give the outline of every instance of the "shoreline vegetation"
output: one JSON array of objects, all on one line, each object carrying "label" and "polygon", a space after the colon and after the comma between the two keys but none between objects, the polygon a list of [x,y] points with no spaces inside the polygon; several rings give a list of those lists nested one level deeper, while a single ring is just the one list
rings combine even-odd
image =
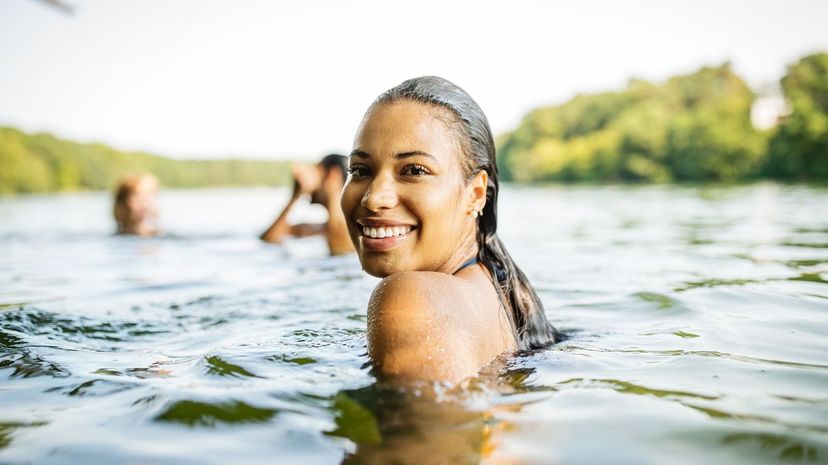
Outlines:
[{"label": "shoreline vegetation", "polygon": [[[758,97],[727,63],[669,79],[661,85],[633,78],[624,90],[577,96],[560,105],[540,107],[529,112],[516,129],[498,137],[498,161],[504,182],[523,183],[733,183],[763,180],[828,183],[828,53],[814,53],[790,65],[780,82],[786,110],[768,130],[754,127],[750,114]],[[290,161],[214,160],[177,160],[140,152],[122,152],[102,144],[72,142],[46,133],[28,134],[10,127],[0,127],[0,194],[112,189],[119,178],[128,173],[148,171],[156,175],[164,188],[225,187],[288,185],[290,181]]]},{"label": "shoreline vegetation", "polygon": [[167,158],[142,152],[131,152],[121,151],[99,143],[80,143],[59,138],[47,133],[28,134],[14,128],[0,126],[0,194],[57,192],[95,190],[112,190],[120,178],[130,173],[147,172],[155,174],[163,188],[231,187],[287,185],[291,182],[290,161],[266,161],[233,159],[201,160],[182,160]]},{"label": "shoreline vegetation", "polygon": [[498,162],[506,179],[519,183],[570,182],[607,183],[727,183],[772,180],[787,182],[828,182],[828,53],[807,55],[789,66],[780,84],[785,108],[768,129],[758,129],[752,124],[751,113],[757,96],[727,63],[717,67],[705,67],[693,73],[671,78],[661,85],[633,78],[623,91],[578,96],[561,105],[542,107],[529,112],[516,129],[498,138]]}]

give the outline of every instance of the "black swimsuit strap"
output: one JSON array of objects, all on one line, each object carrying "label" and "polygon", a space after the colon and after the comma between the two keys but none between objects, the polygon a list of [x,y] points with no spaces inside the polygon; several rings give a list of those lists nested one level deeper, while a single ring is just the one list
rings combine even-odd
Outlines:
[{"label": "black swimsuit strap", "polygon": [[468,267],[478,263],[478,259],[475,257],[473,257],[461,265],[456,271],[452,273],[453,275]]},{"label": "black swimsuit strap", "polygon": [[[495,266],[494,269],[496,279],[499,283],[503,283],[507,278],[506,271],[499,267]],[[475,256],[464,263],[452,274],[456,274],[465,268],[478,263],[479,261]]]}]

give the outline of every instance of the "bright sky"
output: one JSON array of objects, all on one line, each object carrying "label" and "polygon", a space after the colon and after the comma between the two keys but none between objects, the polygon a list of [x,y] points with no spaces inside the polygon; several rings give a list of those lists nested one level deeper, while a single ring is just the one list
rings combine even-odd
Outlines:
[{"label": "bright sky", "polygon": [[771,86],[799,56],[828,48],[828,0],[697,0],[607,1],[499,0],[271,0],[63,0],[76,8],[72,17],[36,0],[0,0],[0,123],[32,131],[46,130],[74,140],[103,142],[124,150],[144,150],[176,157],[219,157],[316,159],[330,151],[348,151],[362,114],[377,94],[407,78],[434,73],[453,81],[468,91],[484,109],[496,134],[515,128],[526,111],[543,104],[561,103],[578,93],[621,89],[631,76],[660,81],[672,75],[727,61],[756,88]]}]

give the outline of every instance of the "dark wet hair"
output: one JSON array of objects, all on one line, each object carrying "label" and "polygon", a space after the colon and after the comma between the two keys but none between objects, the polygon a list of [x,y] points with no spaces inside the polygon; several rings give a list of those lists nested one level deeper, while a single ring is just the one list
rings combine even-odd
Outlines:
[{"label": "dark wet hair", "polygon": [[323,169],[326,174],[332,169],[338,169],[341,173],[344,180],[347,176],[348,165],[346,156],[338,154],[329,154],[322,159],[319,164]]},{"label": "dark wet hair", "polygon": [[557,335],[556,331],[547,320],[542,303],[525,275],[517,266],[496,234],[497,224],[497,200],[499,184],[495,145],[487,118],[476,102],[460,87],[440,77],[426,76],[408,80],[380,95],[369,109],[368,114],[377,105],[402,100],[409,100],[446,109],[455,117],[450,126],[457,131],[461,149],[465,157],[463,165],[467,183],[480,171],[486,171],[488,175],[486,203],[478,222],[477,240],[478,246],[478,259],[490,270],[494,281],[498,283],[497,291],[509,310],[508,315],[516,332],[520,350],[543,348],[555,342]]}]

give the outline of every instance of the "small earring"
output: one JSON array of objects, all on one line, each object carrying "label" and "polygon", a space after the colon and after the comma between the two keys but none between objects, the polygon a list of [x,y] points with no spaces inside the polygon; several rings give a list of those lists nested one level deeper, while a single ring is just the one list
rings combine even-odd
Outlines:
[{"label": "small earring", "polygon": [[468,214],[473,218],[477,218],[479,214],[479,212],[475,210],[473,210]]}]

